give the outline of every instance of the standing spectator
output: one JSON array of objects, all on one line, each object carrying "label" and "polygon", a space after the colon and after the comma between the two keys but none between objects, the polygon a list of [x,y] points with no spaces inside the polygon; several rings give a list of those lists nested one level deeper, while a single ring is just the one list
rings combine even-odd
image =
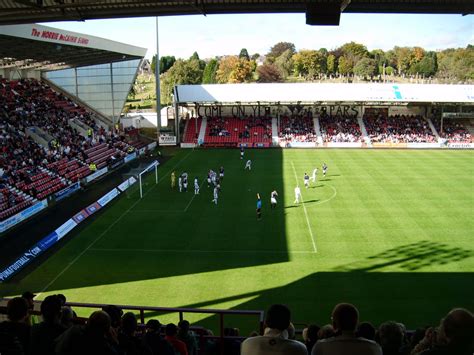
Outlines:
[{"label": "standing spectator", "polygon": [[437,345],[434,349],[425,351],[420,354],[425,355],[472,355],[474,351],[474,316],[469,310],[458,308],[450,311],[445,318],[441,319],[438,337],[438,343],[444,345]]},{"label": "standing spectator", "polygon": [[280,304],[273,304],[267,312],[265,323],[266,326],[264,335],[246,339],[242,344],[241,351],[241,355],[264,355],[271,354],[294,355],[307,355],[307,351],[305,345],[297,341],[288,339],[288,329],[291,319],[291,313],[287,306]]},{"label": "standing spectator", "polygon": [[166,335],[165,338],[173,347],[175,351],[179,353],[179,355],[188,355],[188,353],[187,348],[185,343],[177,338],[178,329],[176,325],[171,323],[167,324],[165,332]]},{"label": "standing spectator", "polygon": [[55,295],[51,296],[47,296],[41,304],[41,312],[43,320],[41,323],[33,325],[31,329],[31,355],[49,355],[54,353],[55,343],[54,344],[55,339],[65,331],[65,327],[61,325],[60,321],[61,315],[61,301],[59,297]]},{"label": "standing spectator", "polygon": [[178,329],[179,327],[177,338],[185,343],[186,343],[187,348],[188,352],[189,355],[197,355],[198,351],[198,345],[196,339],[194,335],[190,330],[190,324],[187,320],[183,320],[178,323]]},{"label": "standing spectator", "polygon": [[0,322],[0,333],[4,333],[11,339],[16,338],[20,343],[25,354],[29,354],[30,332],[30,326],[28,323],[28,303],[23,297],[16,297],[9,300],[7,304],[7,311],[8,321]]},{"label": "standing spectator", "polygon": [[356,307],[351,304],[345,303],[341,303],[336,305],[332,313],[332,323],[337,335],[334,337],[318,341],[312,350],[312,355],[382,355],[382,351],[379,345],[372,341],[362,338],[357,338],[355,332],[359,317],[359,313]]}]

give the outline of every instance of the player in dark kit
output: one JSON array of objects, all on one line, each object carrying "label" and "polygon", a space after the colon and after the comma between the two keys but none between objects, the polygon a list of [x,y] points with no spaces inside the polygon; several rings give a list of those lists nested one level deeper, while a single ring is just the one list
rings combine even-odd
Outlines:
[{"label": "player in dark kit", "polygon": [[322,168],[323,172],[323,176],[325,177],[327,172],[328,167],[325,162],[324,164],[323,162]]},{"label": "player in dark kit", "polygon": [[260,220],[261,218],[261,212],[262,204],[261,199],[259,193],[257,193],[257,209],[256,207],[257,220]]}]

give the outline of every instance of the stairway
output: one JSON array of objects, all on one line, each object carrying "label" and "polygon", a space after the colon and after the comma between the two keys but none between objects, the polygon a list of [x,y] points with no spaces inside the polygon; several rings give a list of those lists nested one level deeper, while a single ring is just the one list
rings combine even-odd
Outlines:
[{"label": "stairway", "polygon": [[323,141],[320,127],[319,118],[317,117],[313,117],[314,129],[315,133],[317,137],[317,142],[318,146],[322,146],[323,145]]},{"label": "stairway", "polygon": [[207,125],[207,119],[205,116],[202,120],[202,121],[198,137],[198,144],[203,144],[205,141],[205,137]]},{"label": "stairway", "polygon": [[368,147],[372,147],[372,144],[367,132],[365,125],[363,121],[362,117],[359,117],[357,118],[362,135],[362,137],[365,143]]}]

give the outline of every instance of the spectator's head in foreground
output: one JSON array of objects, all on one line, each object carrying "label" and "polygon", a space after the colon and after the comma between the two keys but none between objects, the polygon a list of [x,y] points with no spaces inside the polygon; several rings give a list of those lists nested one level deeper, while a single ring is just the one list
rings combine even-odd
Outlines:
[{"label": "spectator's head in foreground", "polygon": [[355,332],[356,327],[358,322],[359,314],[358,310],[354,305],[347,303],[341,303],[336,305],[332,313],[332,324],[336,332]]},{"label": "spectator's head in foreground", "polygon": [[265,323],[268,328],[277,329],[281,331],[285,330],[289,327],[291,318],[291,313],[289,309],[286,305],[280,304],[273,304],[267,311]]},{"label": "spectator's head in foreground", "polygon": [[21,322],[25,321],[28,315],[28,311],[29,307],[28,303],[26,299],[21,297],[16,297],[8,301],[7,306],[7,315],[9,320],[13,322]]},{"label": "spectator's head in foreground", "polygon": [[448,345],[467,351],[472,351],[474,347],[474,315],[468,310],[461,308],[452,309],[441,321],[440,326],[440,335],[445,338]]}]

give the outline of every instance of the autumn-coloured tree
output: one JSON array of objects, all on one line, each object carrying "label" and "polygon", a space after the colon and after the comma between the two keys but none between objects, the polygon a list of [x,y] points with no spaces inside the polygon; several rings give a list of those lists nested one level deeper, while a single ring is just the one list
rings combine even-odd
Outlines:
[{"label": "autumn-coloured tree", "polygon": [[274,64],[269,63],[265,63],[257,68],[258,79],[257,80],[258,82],[265,83],[282,82],[283,80],[281,73],[278,67]]}]

